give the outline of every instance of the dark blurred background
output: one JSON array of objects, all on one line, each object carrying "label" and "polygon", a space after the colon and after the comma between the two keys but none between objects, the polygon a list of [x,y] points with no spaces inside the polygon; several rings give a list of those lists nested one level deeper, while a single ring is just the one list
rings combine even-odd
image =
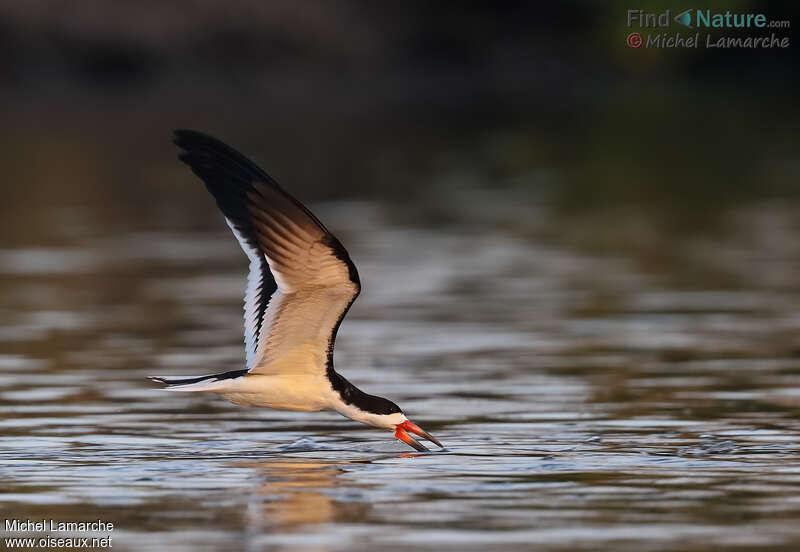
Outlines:
[{"label": "dark blurred background", "polygon": [[[551,232],[591,247],[635,247],[649,251],[658,236],[668,239],[680,232],[705,232],[732,206],[798,196],[798,49],[628,49],[626,9],[682,11],[668,2],[428,2],[306,1],[68,2],[41,0],[0,3],[0,109],[4,126],[0,159],[3,172],[0,236],[3,245],[33,245],[63,238],[66,227],[74,234],[214,226],[213,208],[175,158],[169,135],[176,126],[205,130],[240,148],[304,200],[385,198],[410,215],[433,223],[472,216],[484,200],[467,192],[481,191],[515,206],[544,205],[561,222]],[[770,18],[795,19],[797,3],[738,1],[692,6],[766,13]],[[513,217],[519,225],[526,214],[524,207]],[[504,214],[497,222],[512,224]]]}]

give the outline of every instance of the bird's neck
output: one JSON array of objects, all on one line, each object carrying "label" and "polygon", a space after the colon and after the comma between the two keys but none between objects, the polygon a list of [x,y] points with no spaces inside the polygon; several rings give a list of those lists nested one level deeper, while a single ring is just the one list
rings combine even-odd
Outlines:
[{"label": "bird's neck", "polygon": [[329,366],[326,373],[335,393],[338,394],[342,402],[346,404],[355,406],[365,411],[372,412],[371,406],[380,401],[382,399],[376,396],[367,394],[350,382],[344,377],[334,370],[332,366]]},{"label": "bird's neck", "polygon": [[329,366],[326,374],[332,386],[334,398],[332,408],[344,416],[369,425],[393,430],[396,425],[408,420],[401,412],[389,412],[384,409],[386,399],[366,393],[354,385]]}]

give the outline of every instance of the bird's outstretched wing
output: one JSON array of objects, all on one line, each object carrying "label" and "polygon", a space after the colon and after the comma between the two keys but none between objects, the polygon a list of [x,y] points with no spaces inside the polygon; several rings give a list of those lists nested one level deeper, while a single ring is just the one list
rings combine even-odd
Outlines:
[{"label": "bird's outstretched wing", "polygon": [[343,246],[307,208],[281,188],[270,176],[240,153],[213,137],[192,130],[176,130],[174,143],[184,150],[179,156],[206,185],[251,262],[245,299],[244,328],[248,371],[255,373],[281,373],[308,369],[308,363],[292,363],[293,355],[318,355],[321,367],[329,361],[339,324],[360,291],[360,283],[357,270]]}]

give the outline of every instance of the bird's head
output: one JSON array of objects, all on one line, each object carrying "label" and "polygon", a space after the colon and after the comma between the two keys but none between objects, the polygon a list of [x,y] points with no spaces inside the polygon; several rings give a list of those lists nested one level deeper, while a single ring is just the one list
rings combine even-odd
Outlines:
[{"label": "bird's head", "polygon": [[427,451],[428,449],[413,437],[409,433],[420,436],[443,448],[443,446],[438,440],[408,419],[400,408],[393,402],[386,398],[363,394],[359,399],[359,405],[348,404],[339,409],[340,413],[354,420],[377,427],[393,431],[395,437],[419,451]]},{"label": "bird's head", "polygon": [[419,451],[427,451],[428,449],[417,440],[409,434],[411,433],[420,436],[432,442],[441,448],[443,448],[442,444],[430,434],[409,420],[398,406],[390,400],[381,398],[384,402],[385,411],[388,412],[386,422],[389,427],[394,429],[394,436]]},{"label": "bird's head", "polygon": [[393,431],[395,437],[419,451],[429,450],[408,433],[411,433],[422,437],[443,448],[442,444],[431,435],[409,420],[398,405],[387,398],[366,394],[337,373],[333,371],[334,387],[337,391],[337,400],[333,404],[333,408],[343,415],[356,421],[376,427]]}]

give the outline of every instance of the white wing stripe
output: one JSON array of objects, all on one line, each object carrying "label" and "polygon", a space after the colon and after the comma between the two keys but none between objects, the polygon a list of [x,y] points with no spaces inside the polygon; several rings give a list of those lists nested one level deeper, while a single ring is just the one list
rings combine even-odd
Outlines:
[{"label": "white wing stripe", "polygon": [[249,370],[256,366],[258,357],[256,337],[258,332],[259,310],[265,298],[261,297],[262,278],[261,269],[261,253],[247,243],[229,219],[225,217],[226,221],[250,261],[246,291],[244,299],[244,336],[246,352],[246,365]]}]

